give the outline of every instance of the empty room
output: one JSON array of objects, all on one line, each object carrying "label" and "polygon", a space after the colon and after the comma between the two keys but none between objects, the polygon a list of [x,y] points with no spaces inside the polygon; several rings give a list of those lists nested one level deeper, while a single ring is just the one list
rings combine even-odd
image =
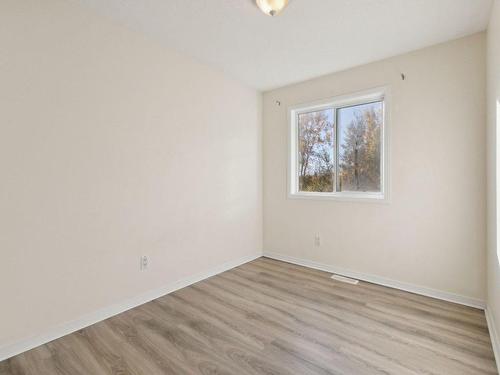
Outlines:
[{"label": "empty room", "polygon": [[499,375],[500,349],[500,0],[0,0],[0,375]]}]

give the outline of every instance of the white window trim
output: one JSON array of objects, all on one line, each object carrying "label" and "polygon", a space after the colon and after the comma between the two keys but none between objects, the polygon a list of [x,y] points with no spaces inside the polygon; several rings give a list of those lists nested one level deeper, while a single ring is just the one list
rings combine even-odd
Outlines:
[{"label": "white window trim", "polygon": [[[388,87],[379,87],[372,89],[363,91],[299,105],[288,108],[288,120],[287,124],[288,136],[288,171],[287,176],[288,198],[295,199],[332,200],[356,202],[372,202],[389,203],[390,182],[389,165],[389,134],[390,112],[390,92]],[[379,101],[384,100],[383,119],[383,125],[381,131],[381,137],[382,141],[381,150],[381,192],[334,192],[330,193],[320,192],[300,192],[298,189],[298,152],[297,148],[298,132],[298,123],[297,125],[298,114],[306,112],[316,111],[328,108],[337,108],[366,103],[372,101]]]}]

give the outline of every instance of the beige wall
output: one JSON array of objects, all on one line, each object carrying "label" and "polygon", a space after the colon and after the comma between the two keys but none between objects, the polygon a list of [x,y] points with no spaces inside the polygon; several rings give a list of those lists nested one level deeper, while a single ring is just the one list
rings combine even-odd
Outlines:
[{"label": "beige wall", "polygon": [[487,86],[488,116],[487,135],[488,161],[487,165],[488,185],[488,284],[488,294],[487,303],[490,317],[492,317],[496,326],[496,331],[500,334],[500,259],[498,254],[497,239],[497,194],[498,190],[497,177],[497,159],[498,147],[497,128],[500,121],[499,114],[500,116],[500,1],[495,0],[490,23],[487,33]]},{"label": "beige wall", "polygon": [[[160,47],[154,43],[66,0],[1,0],[0,5],[0,170],[0,253],[0,346],[38,334],[95,310],[207,270],[222,263],[262,252],[261,144],[261,95],[196,62]],[[139,270],[140,254],[150,255],[150,269],[144,273]]]},{"label": "beige wall", "polygon": [[[265,93],[263,110],[264,142],[264,251],[307,260],[480,300],[485,299],[485,217],[485,34],[481,33],[469,37]],[[391,202],[387,204],[286,199],[287,133],[287,107],[385,85],[390,87],[392,95],[390,133]],[[323,240],[320,247],[314,247],[314,236],[319,231]],[[400,72],[406,73],[406,81],[401,81]],[[282,106],[274,104],[278,99]]]}]

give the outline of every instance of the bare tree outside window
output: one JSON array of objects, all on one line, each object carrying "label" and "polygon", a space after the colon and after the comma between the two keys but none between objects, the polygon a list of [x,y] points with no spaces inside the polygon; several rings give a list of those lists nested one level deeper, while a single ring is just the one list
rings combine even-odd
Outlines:
[{"label": "bare tree outside window", "polygon": [[332,109],[298,114],[298,129],[299,187],[300,191],[319,192],[334,192],[334,187],[333,169],[334,167],[334,144],[333,119],[334,114]]},{"label": "bare tree outside window", "polygon": [[380,173],[381,159],[380,161],[381,145],[382,101],[350,107],[342,108],[337,111],[337,115],[339,139],[339,175],[337,186],[337,191],[355,191],[378,192],[381,188],[381,177]]}]

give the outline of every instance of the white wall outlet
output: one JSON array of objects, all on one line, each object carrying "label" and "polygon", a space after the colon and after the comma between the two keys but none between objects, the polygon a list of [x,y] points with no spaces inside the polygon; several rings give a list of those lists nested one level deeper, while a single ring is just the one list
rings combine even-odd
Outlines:
[{"label": "white wall outlet", "polygon": [[314,243],[316,247],[322,246],[321,245],[321,237],[319,233],[318,232],[315,236]]},{"label": "white wall outlet", "polygon": [[142,255],[140,259],[140,269],[143,271],[147,269],[149,265],[149,259],[147,255]]}]

